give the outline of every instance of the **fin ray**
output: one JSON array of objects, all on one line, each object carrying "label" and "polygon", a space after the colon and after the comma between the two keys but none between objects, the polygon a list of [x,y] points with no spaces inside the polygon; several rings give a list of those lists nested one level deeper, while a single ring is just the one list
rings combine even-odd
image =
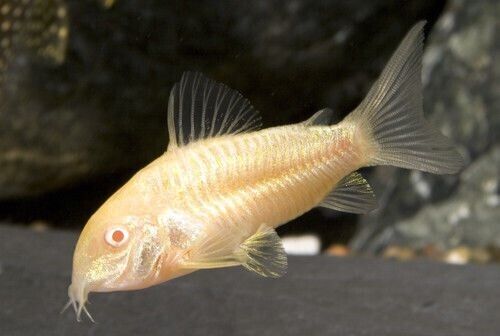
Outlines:
[{"label": "fin ray", "polygon": [[318,205],[324,207],[331,209],[346,212],[360,214],[366,213],[378,207],[377,204],[376,198],[371,187],[365,179],[358,172],[354,172],[345,177],[339,182],[334,190]]},{"label": "fin ray", "polygon": [[257,232],[243,243],[240,247],[239,253],[243,254],[242,260],[244,260],[242,265],[249,270],[265,277],[272,277],[274,278],[282,276],[286,271],[287,265],[287,257],[281,240],[274,229],[264,225],[262,225]]},{"label": "fin ray", "polygon": [[313,115],[308,119],[303,122],[302,124],[306,126],[321,125],[330,125],[332,121],[334,113],[330,108],[327,108],[320,110]]},{"label": "fin ray", "polygon": [[423,28],[426,23],[422,21],[416,24],[408,33],[390,59],[379,78],[372,87],[363,101],[345,120],[359,125],[373,150],[373,154],[367,165],[390,165],[410,169],[415,169],[438,174],[448,174],[457,172],[463,165],[463,160],[454,147],[450,140],[443,135],[424,119],[421,76],[421,69],[423,49]]},{"label": "fin ray", "polygon": [[230,134],[238,134],[259,129],[261,125],[261,119],[259,114],[252,106],[249,101],[238,92],[199,73],[193,72],[185,72],[178,84],[177,82],[171,90],[168,107],[169,148],[186,145],[196,140]]},{"label": "fin ray", "polygon": [[265,225],[261,225],[257,232],[247,239],[234,250],[227,250],[227,244],[234,243],[234,236],[226,232],[206,240],[198,247],[193,252],[187,261],[183,262],[183,267],[195,269],[206,269],[217,268],[241,265],[247,269],[260,275],[266,277],[279,277],[285,273],[287,266],[287,258],[281,240],[275,230]]}]

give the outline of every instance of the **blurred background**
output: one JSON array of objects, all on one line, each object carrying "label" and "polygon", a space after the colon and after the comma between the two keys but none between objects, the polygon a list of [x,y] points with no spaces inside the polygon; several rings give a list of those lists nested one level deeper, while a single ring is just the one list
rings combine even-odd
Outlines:
[{"label": "blurred background", "polygon": [[325,1],[309,0],[198,1],[128,0],[0,0],[0,224],[22,226],[35,230],[80,230],[98,206],[139,169],[161,154],[167,147],[166,111],[170,89],[185,70],[197,70],[240,91],[261,112],[266,127],[303,121],[321,108],[331,107],[339,121],[360,102],[407,31],[419,20],[427,20],[423,75],[425,116],[456,143],[467,163],[462,173],[451,176],[440,176],[386,167],[367,169],[364,173],[379,198],[379,209],[368,215],[359,216],[322,209],[315,209],[279,230],[288,251],[295,254],[373,255],[404,260],[426,258],[453,263],[500,262],[500,92],[499,31],[500,3],[496,0],[428,0]]}]

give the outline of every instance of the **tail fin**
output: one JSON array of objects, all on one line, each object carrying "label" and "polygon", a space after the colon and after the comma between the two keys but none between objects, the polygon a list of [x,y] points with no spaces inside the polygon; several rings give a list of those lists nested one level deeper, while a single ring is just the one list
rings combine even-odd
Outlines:
[{"label": "tail fin", "polygon": [[391,165],[411,169],[416,169],[437,174],[449,174],[456,173],[463,165],[462,159],[450,141],[424,119],[422,101],[421,64],[423,49],[423,28],[426,22],[418,22],[407,34],[364,100],[345,120],[354,123],[360,127],[374,154],[368,165]]}]

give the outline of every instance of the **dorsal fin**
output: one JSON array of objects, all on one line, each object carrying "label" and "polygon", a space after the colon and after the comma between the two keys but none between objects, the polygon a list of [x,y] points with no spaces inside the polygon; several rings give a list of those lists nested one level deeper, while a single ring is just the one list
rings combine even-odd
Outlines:
[{"label": "dorsal fin", "polygon": [[320,110],[313,115],[308,119],[303,122],[303,125],[307,126],[320,125],[329,125],[333,122],[332,121],[334,113],[330,108],[326,108],[321,110]]},{"label": "dorsal fin", "polygon": [[168,114],[169,147],[183,146],[196,140],[228,134],[237,134],[259,129],[261,125],[261,119],[259,114],[252,106],[249,101],[238,92],[222,84],[209,79],[200,73],[192,72],[185,72],[178,83],[172,88],[169,100]]},{"label": "dorsal fin", "polygon": [[354,172],[345,177],[339,182],[334,190],[321,202],[319,206],[350,213],[366,213],[378,207],[376,198],[371,187],[365,179],[358,172]]}]

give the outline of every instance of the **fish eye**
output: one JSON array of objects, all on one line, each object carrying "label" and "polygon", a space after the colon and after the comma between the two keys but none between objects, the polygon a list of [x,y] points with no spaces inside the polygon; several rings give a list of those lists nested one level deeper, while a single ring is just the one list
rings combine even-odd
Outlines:
[{"label": "fish eye", "polygon": [[105,235],[105,241],[110,245],[114,247],[118,247],[124,244],[128,241],[129,235],[128,231],[124,228],[120,227],[114,227],[109,229],[108,229]]}]

